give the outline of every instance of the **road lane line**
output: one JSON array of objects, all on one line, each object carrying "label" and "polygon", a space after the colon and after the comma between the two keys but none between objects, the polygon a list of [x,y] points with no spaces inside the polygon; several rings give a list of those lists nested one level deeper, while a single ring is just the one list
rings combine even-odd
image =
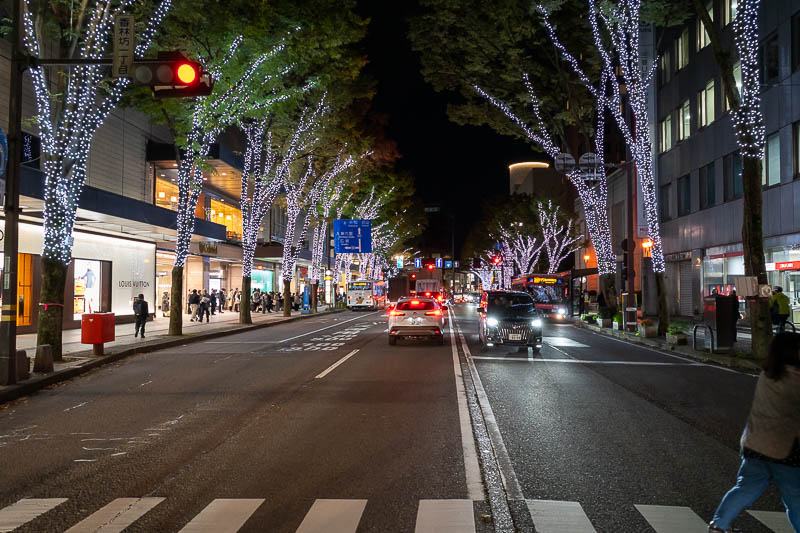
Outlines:
[{"label": "road lane line", "polygon": [[492,356],[472,356],[472,359],[483,360],[493,360],[509,362],[542,363],[564,363],[587,364],[612,365],[653,366],[666,366],[689,367],[708,366],[698,362],[688,363],[658,362],[638,361],[616,361],[594,360],[564,359],[542,359],[520,358]]},{"label": "road lane line", "polygon": [[525,500],[529,510],[537,533],[597,533],[578,502],[542,500]]},{"label": "road lane line", "polygon": [[342,321],[332,325],[282,340],[260,341],[205,341],[206,344],[256,344],[279,343],[286,342],[322,331],[347,323],[353,321],[361,319],[365,317],[376,313],[378,311],[365,315]]},{"label": "road lane line", "polygon": [[794,533],[793,527],[791,525],[785,512],[754,511],[748,510],[747,512],[763,524],[769,528],[775,533]]},{"label": "road lane line", "polygon": [[457,393],[458,407],[462,446],[468,495],[473,500],[485,500],[485,492],[480,470],[468,405],[461,366],[458,354],[457,342],[453,326],[453,311],[447,310],[450,317],[449,324],[450,337]]},{"label": "road lane line", "polygon": [[450,500],[420,500],[417,516],[415,533],[475,533],[473,501],[464,499],[452,499]]},{"label": "road lane line", "polygon": [[207,506],[191,521],[178,533],[236,533],[265,500],[261,499],[216,499]]},{"label": "road lane line", "polygon": [[146,498],[120,498],[116,499],[66,531],[65,533],[120,533],[166,498],[160,497],[148,497]]},{"label": "road lane line", "polygon": [[490,437],[508,500],[524,500],[523,492],[514,470],[495,417],[478,372],[472,360],[472,356],[461,328],[457,325],[458,334],[472,375],[479,404],[482,411],[487,430]]},{"label": "road lane line", "polygon": [[323,378],[339,366],[345,362],[359,351],[359,349],[355,349],[322,372],[315,377],[315,379],[321,379]]},{"label": "road lane line", "polygon": [[324,499],[317,499],[314,503],[295,533],[355,533],[368,500]]},{"label": "road lane line", "polygon": [[15,503],[0,510],[0,532],[10,532],[18,527],[31,521],[43,514],[68,500],[67,498],[49,498],[43,499],[28,498],[22,499]]},{"label": "road lane line", "polygon": [[655,531],[657,533],[707,533],[709,525],[688,507],[678,506],[635,505],[636,508]]}]

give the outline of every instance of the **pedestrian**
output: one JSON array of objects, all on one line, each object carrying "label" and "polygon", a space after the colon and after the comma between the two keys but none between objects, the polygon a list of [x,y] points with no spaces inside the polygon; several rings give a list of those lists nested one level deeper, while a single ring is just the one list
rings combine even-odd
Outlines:
[{"label": "pedestrian", "polygon": [[235,312],[239,312],[240,308],[241,296],[241,291],[237,288],[235,291],[235,297],[234,308]]},{"label": "pedestrian", "polygon": [[169,315],[170,299],[168,291],[164,291],[162,295],[161,301],[161,305],[162,317],[166,317]]},{"label": "pedestrian", "polygon": [[777,324],[779,333],[784,331],[789,315],[791,311],[789,298],[784,294],[781,286],[776,286],[773,293],[769,301],[770,308],[773,324]]},{"label": "pedestrian", "polygon": [[741,511],[749,507],[768,487],[773,480],[777,486],[787,511],[788,518],[795,531],[800,532],[800,411],[797,407],[800,403],[800,335],[783,331],[774,337],[762,372],[758,379],[751,408],[741,440],[741,463],[737,476],[736,485],[725,494],[714,515],[707,531],[719,533],[729,532],[731,523]]},{"label": "pedestrian", "polygon": [[278,310],[281,311],[283,310],[284,303],[284,299],[282,293],[279,292],[278,295]]},{"label": "pedestrian", "polygon": [[197,289],[193,289],[191,294],[189,298],[190,309],[191,313],[191,317],[190,321],[196,321],[200,303],[201,299]]},{"label": "pedestrian", "polygon": [[210,295],[209,294],[210,301],[210,305],[211,315],[215,315],[218,301],[217,300],[218,296],[216,290],[217,289],[212,289]]},{"label": "pedestrian", "polygon": [[145,300],[143,294],[139,294],[137,299],[133,302],[133,309],[135,316],[135,337],[139,337],[139,333],[141,330],[141,337],[145,338],[145,326],[149,312],[148,304]]},{"label": "pedestrian", "polygon": [[202,324],[203,320],[204,315],[207,323],[210,322],[210,305],[211,299],[207,291],[205,289],[202,296],[200,300],[199,309],[199,320]]},{"label": "pedestrian", "polygon": [[226,293],[224,288],[221,288],[218,293],[219,303],[219,313],[221,314],[223,313],[225,308],[226,308]]},{"label": "pedestrian", "polygon": [[251,298],[251,311],[253,312],[257,312],[260,301],[260,293],[259,289],[255,289],[252,293]]},{"label": "pedestrian", "polygon": [[739,306],[739,302],[737,294],[734,288],[729,295],[732,301],[732,308],[731,317],[733,336],[733,342],[735,343],[737,339],[737,324],[740,317]]},{"label": "pedestrian", "polygon": [[294,298],[294,310],[296,311],[300,309],[300,306],[302,302],[302,300],[299,293],[295,293]]},{"label": "pedestrian", "polygon": [[267,312],[271,313],[274,305],[274,299],[273,301],[274,296],[272,291],[271,292],[267,293],[266,302],[266,308]]}]

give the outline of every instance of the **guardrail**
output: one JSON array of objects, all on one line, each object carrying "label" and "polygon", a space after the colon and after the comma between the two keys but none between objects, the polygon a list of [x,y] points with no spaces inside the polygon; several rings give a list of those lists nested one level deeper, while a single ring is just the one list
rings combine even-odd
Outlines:
[{"label": "guardrail", "polygon": [[692,345],[693,349],[697,350],[696,342],[697,336],[697,332],[698,328],[702,328],[704,331],[707,330],[710,340],[710,344],[709,353],[713,354],[714,350],[714,340],[713,329],[707,324],[697,324],[693,326],[692,333]]}]

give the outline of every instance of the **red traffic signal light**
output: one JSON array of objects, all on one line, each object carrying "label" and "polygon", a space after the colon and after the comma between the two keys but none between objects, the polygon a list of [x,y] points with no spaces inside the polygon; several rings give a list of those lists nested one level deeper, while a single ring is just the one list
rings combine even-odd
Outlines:
[{"label": "red traffic signal light", "polygon": [[434,270],[435,266],[434,264],[430,264],[430,262],[427,266],[427,269],[430,271]]},{"label": "red traffic signal light", "polygon": [[494,265],[498,265],[502,263],[502,257],[498,255],[497,255],[492,258],[492,262]]},{"label": "red traffic signal light", "polygon": [[176,76],[179,81],[186,85],[190,85],[196,81],[199,75],[199,72],[193,64],[187,62],[179,65],[176,70]]},{"label": "red traffic signal light", "polygon": [[152,59],[137,61],[133,63],[130,76],[134,85],[153,87],[154,96],[162,98],[167,97],[180,97],[203,96],[209,95],[213,88],[213,80],[204,72],[200,63],[189,60],[179,52],[161,52],[157,59]]},{"label": "red traffic signal light", "polygon": [[416,279],[417,275],[415,274],[411,274],[411,279]]}]

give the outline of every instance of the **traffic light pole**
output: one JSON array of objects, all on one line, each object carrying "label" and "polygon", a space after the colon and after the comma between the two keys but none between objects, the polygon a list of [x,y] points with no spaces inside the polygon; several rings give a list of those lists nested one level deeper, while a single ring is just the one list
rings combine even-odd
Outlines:
[{"label": "traffic light pole", "polygon": [[4,204],[5,228],[3,248],[2,309],[0,316],[0,336],[3,340],[0,347],[0,383],[8,385],[17,383],[16,336],[18,247],[19,193],[21,151],[22,83],[23,73],[26,68],[26,63],[21,46],[21,0],[13,0],[11,67],[10,80],[9,119],[7,139],[9,152],[5,175],[5,200]]}]

